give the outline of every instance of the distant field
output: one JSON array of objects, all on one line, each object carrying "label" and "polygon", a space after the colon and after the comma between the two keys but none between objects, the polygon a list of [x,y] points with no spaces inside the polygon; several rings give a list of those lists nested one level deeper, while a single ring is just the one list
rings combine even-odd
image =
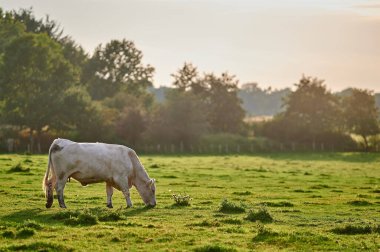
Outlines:
[{"label": "distant field", "polygon": [[[47,165],[47,155],[28,156],[22,155],[0,155],[0,251],[26,250],[35,251],[233,251],[267,250],[314,251],[334,250],[355,251],[361,250],[380,251],[380,155],[352,153],[344,154],[297,154],[292,153],[249,156],[146,156],[141,158],[150,176],[157,179],[157,207],[145,208],[135,189],[131,190],[134,208],[127,209],[121,192],[115,191],[113,199],[114,209],[106,209],[105,183],[83,187],[74,180],[68,183],[65,190],[66,210],[59,209],[56,198],[52,209],[45,209],[45,201],[41,186],[41,181]],[[190,206],[176,206],[171,194],[187,194],[192,198]]]}]

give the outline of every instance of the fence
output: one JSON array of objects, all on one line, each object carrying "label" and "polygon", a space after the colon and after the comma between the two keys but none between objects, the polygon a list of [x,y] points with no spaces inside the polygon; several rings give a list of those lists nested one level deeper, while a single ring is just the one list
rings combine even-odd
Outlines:
[{"label": "fence", "polygon": [[[185,147],[183,144],[162,144],[140,145],[133,148],[139,153],[150,154],[220,154],[218,155],[227,154],[250,154],[264,152],[338,152],[363,151],[363,148],[357,147],[346,147],[332,144],[318,143],[305,144],[295,143],[290,143],[286,144],[282,143],[275,143],[259,144],[220,144],[198,145],[190,145]],[[380,152],[380,146],[376,145],[369,151]]]},{"label": "fence", "polygon": [[[363,148],[359,146],[351,146],[349,147],[341,145],[321,142],[322,143],[282,143],[266,141],[260,142],[252,141],[252,143],[229,143],[209,144],[189,145],[185,146],[183,143],[177,144],[146,144],[135,146],[129,146],[134,149],[139,153],[148,154],[213,154],[217,155],[232,154],[249,154],[271,152],[338,152],[359,151],[363,151]],[[25,152],[30,153],[30,145],[20,145],[17,147],[10,143],[7,145],[3,143],[2,152],[10,153],[15,152]],[[370,147],[370,151],[375,152],[380,152],[380,143],[376,143],[376,145]],[[44,146],[42,153],[46,153],[48,146]],[[41,152],[36,149],[37,153],[41,153]]]}]

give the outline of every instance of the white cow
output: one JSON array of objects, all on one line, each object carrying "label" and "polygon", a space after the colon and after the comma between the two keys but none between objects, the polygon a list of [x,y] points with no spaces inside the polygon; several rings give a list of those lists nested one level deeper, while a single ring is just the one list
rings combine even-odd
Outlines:
[{"label": "white cow", "polygon": [[112,201],[113,187],[122,191],[126,199],[127,207],[132,207],[129,189],[134,185],[146,205],[156,206],[155,191],[155,180],[150,178],[138,158],[134,150],[124,146],[111,144],[99,143],[78,143],[64,139],[55,139],[49,149],[49,157],[48,166],[43,181],[43,188],[47,199],[46,208],[51,208],[53,201],[53,189],[54,187],[58,196],[58,201],[61,208],[66,208],[64,201],[63,191],[68,178],[73,178],[78,181],[83,185],[101,182],[106,182],[107,202],[107,207],[112,208]]}]

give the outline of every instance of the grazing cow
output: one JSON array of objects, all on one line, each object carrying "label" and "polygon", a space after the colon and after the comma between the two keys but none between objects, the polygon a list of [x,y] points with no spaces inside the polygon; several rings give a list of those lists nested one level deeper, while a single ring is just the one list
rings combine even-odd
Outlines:
[{"label": "grazing cow", "polygon": [[111,144],[99,143],[78,143],[64,139],[55,139],[50,147],[48,165],[43,181],[43,189],[47,198],[46,208],[51,208],[53,201],[53,188],[55,188],[58,198],[59,206],[66,209],[63,193],[66,182],[70,177],[80,182],[83,186],[94,183],[102,182],[106,182],[107,203],[107,207],[112,208],[112,200],[113,188],[120,190],[124,195],[126,199],[127,207],[132,207],[129,189],[134,185],[146,205],[156,206],[155,191],[155,179],[150,179],[146,171],[140,162],[134,150],[124,146]]}]

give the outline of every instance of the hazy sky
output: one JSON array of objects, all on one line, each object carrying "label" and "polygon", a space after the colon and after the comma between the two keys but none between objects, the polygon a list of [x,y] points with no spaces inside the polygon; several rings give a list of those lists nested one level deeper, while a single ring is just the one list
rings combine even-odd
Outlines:
[{"label": "hazy sky", "polygon": [[325,79],[328,88],[334,91],[351,86],[380,91],[380,0],[263,0],[259,1],[237,0],[110,0],[0,0],[0,6],[6,10],[32,7],[37,18],[47,14],[64,28],[65,34],[70,35],[90,53],[99,43],[106,43],[112,39],[126,39],[133,40],[144,55],[143,61],[155,67],[155,86],[170,85],[172,81],[171,75],[187,61],[197,66],[200,72],[213,72],[217,74],[226,71],[237,76],[241,84],[248,82],[257,82],[262,87],[271,86],[275,88],[289,87],[298,81],[303,74]]}]

